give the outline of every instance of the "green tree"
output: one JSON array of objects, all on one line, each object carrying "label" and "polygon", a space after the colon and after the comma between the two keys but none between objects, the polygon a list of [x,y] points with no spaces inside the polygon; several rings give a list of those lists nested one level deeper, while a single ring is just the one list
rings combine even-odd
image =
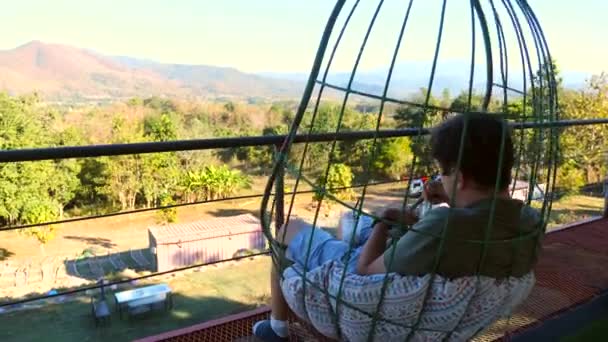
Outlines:
[{"label": "green tree", "polygon": [[[600,182],[605,175],[605,156],[608,139],[608,125],[586,125],[564,129],[561,139],[561,144],[563,155],[563,162],[573,162],[575,166],[583,172],[586,183]],[[562,118],[575,120],[597,118],[608,118],[608,74],[603,73],[592,77],[583,89],[564,91],[560,99]]]},{"label": "green tree", "polygon": [[[448,111],[442,110],[437,108],[446,108],[446,104],[439,101],[430,95],[428,99],[428,106],[432,106],[433,108],[410,105],[401,106],[396,112],[395,119],[399,128],[414,128],[423,127],[428,128],[436,125],[446,118]],[[416,164],[415,174],[429,174],[433,173],[433,163],[430,151],[429,136],[416,136],[411,138],[410,148],[417,161]],[[421,88],[419,93],[409,99],[409,102],[424,105],[427,97],[427,89]]]},{"label": "green tree", "polygon": [[[274,162],[275,150],[275,146],[251,146],[249,147],[244,147],[235,149],[235,154],[238,160],[246,162],[253,167],[258,168],[263,172],[270,170]],[[278,125],[274,126],[263,128],[262,135],[267,136],[273,136],[287,134],[288,128],[286,125]]]},{"label": "green tree", "polygon": [[[163,208],[158,211],[158,215],[161,223],[172,223],[177,222],[177,208],[173,207],[169,208]],[[172,196],[166,193],[160,196],[160,206],[168,206],[175,205],[176,203]]]},{"label": "green tree", "polygon": [[[38,224],[53,221],[60,217],[64,207],[73,197],[73,190],[78,184],[78,180],[75,176],[78,171],[75,161],[63,162],[43,161],[41,162],[0,163],[0,223],[5,225],[32,224]],[[41,147],[56,144],[62,144],[61,140],[54,140],[54,135],[61,137],[55,130],[54,124],[57,117],[53,111],[46,111],[41,109],[37,96],[11,97],[5,94],[0,94],[0,149],[8,150],[15,149]],[[54,227],[24,228],[21,233],[35,237],[41,245],[47,242],[53,237]]]},{"label": "green tree", "polygon": [[[291,162],[297,165],[303,160],[303,168],[315,174],[323,171],[323,165],[329,162],[329,153],[331,149],[331,143],[324,142],[322,143],[309,143],[306,152],[304,156],[304,144],[297,144],[292,147],[290,157]],[[312,112],[309,112],[304,116],[299,133],[306,134],[310,131],[312,133],[327,133],[336,132],[340,116],[341,106],[333,104],[321,104],[316,115],[313,122]],[[348,119],[351,115],[351,109],[345,109],[341,131],[346,130],[346,126],[343,121]],[[340,160],[340,148],[334,149],[333,161]]]},{"label": "green tree", "polygon": [[[178,157],[174,152],[162,153],[146,154],[141,156],[141,190],[146,202],[146,207],[156,206],[162,198],[166,198],[177,192],[180,171],[179,170]],[[163,114],[156,118],[150,118],[144,122],[144,132],[146,140],[156,141],[158,142],[176,140],[177,136],[176,128],[174,123],[171,119],[168,114]]]},{"label": "green tree", "polygon": [[[469,96],[468,92],[463,92],[455,98],[451,103],[449,108],[451,112],[459,113],[472,112],[479,112],[483,110],[484,96],[479,94],[471,94],[470,99],[470,109],[469,106]],[[490,105],[489,111],[493,110]]]},{"label": "green tree", "polygon": [[58,209],[59,218],[63,218],[65,206],[71,202],[75,197],[79,187],[82,185],[78,176],[81,170],[81,164],[75,160],[61,160],[54,162],[54,171],[47,184],[50,197],[54,199]]},{"label": "green tree", "polygon": [[76,189],[74,201],[77,205],[85,206],[90,205],[94,206],[97,210],[106,205],[110,197],[103,190],[106,184],[106,172],[105,168],[107,164],[106,159],[93,158],[88,158],[81,161],[80,166],[80,171],[77,176],[79,180],[80,186]]},{"label": "green tree", "polygon": [[177,130],[175,124],[171,118],[169,113],[164,113],[158,116],[147,117],[144,123],[144,134],[149,137],[150,137],[152,141],[169,141],[177,139]]},{"label": "green tree", "polygon": [[[340,163],[331,165],[327,174],[327,180],[324,175],[323,175],[317,179],[315,191],[313,197],[314,200],[318,200],[322,198],[324,191],[341,200],[351,200],[354,194],[352,189],[348,187],[351,187],[354,176],[351,170],[347,165]],[[327,201],[331,198],[325,197]]]},{"label": "green tree", "polygon": [[[136,201],[141,188],[141,183],[142,161],[140,156],[136,155],[125,155],[127,156],[107,157],[102,159],[104,183],[98,190],[111,199],[113,203],[119,202],[121,210],[134,209],[136,205]],[[127,122],[121,118],[116,118],[113,120],[112,135],[112,142],[117,143],[126,143],[139,142],[143,141],[143,133],[139,125]]]},{"label": "green tree", "polygon": [[127,101],[127,104],[132,107],[136,107],[143,106],[144,104],[144,100],[138,97],[133,97]]},{"label": "green tree", "polygon": [[224,104],[224,109],[229,113],[234,113],[236,109],[236,107],[234,103],[230,101]]},{"label": "green tree", "polygon": [[173,112],[177,110],[175,103],[168,99],[165,99],[155,96],[148,98],[143,101],[144,106],[157,110],[162,113],[171,112]]},{"label": "green tree", "polygon": [[[54,161],[55,170],[48,183],[50,196],[56,200],[58,207],[59,217],[63,219],[65,206],[72,202],[76,196],[79,188],[81,187],[81,181],[79,177],[82,167],[82,162],[72,159],[63,159]],[[55,137],[55,144],[59,146],[77,146],[82,144],[84,140],[80,131],[73,127],[57,133]]]},{"label": "green tree", "polygon": [[200,170],[194,170],[188,171],[181,177],[183,193],[186,200],[190,202],[204,200],[204,201],[225,198],[234,194],[239,190],[250,187],[251,183],[250,178],[239,171],[229,169],[226,165],[218,166],[209,165]]},{"label": "green tree", "polygon": [[174,153],[159,153],[155,154],[147,154],[141,156],[141,190],[146,202],[146,208],[157,205],[162,196],[166,194],[174,194],[177,188],[180,174],[177,157]]},{"label": "green tree", "polygon": [[[536,160],[540,160],[542,149],[542,145],[537,142],[539,137],[536,130],[517,130],[512,133],[515,159],[516,163],[515,167],[518,169],[517,178],[519,179],[528,180],[531,173],[531,168]],[[532,106],[524,103],[523,98],[519,98],[510,101],[507,106],[506,111],[508,116],[518,121],[526,121],[532,114]]]},{"label": "green tree", "polygon": [[[549,100],[552,96],[559,95],[563,90],[563,80],[561,76],[561,72],[555,60],[546,61],[542,64],[533,77],[533,80],[535,84],[535,88],[531,90],[530,95],[535,95],[534,97],[538,99],[545,99],[545,101]],[[533,104],[537,109],[547,108],[548,103],[537,102]],[[554,86],[557,91],[557,94],[551,94],[551,86]]]},{"label": "green tree", "polygon": [[[57,218],[58,215],[56,203],[47,199],[33,199],[24,205],[21,216],[21,222],[25,224],[36,224],[45,222],[49,222]],[[43,255],[45,253],[44,246],[47,243],[55,237],[55,225],[49,225],[47,226],[41,226],[21,229],[19,233],[35,238],[38,242]]]},{"label": "green tree", "polygon": [[389,139],[385,139],[379,142],[377,156],[374,162],[373,168],[380,177],[392,179],[398,179],[407,172],[407,167],[411,162],[413,156],[410,147],[410,139],[404,138],[393,138]]},{"label": "green tree", "polygon": [[559,189],[567,194],[577,193],[581,187],[585,185],[585,176],[583,171],[577,167],[576,163],[572,161],[566,161],[558,170],[556,184]]},{"label": "green tree", "polygon": [[[535,88],[529,90],[524,103],[524,98],[510,99],[506,106],[506,113],[509,119],[520,122],[548,121],[550,117],[548,110],[549,89],[548,85],[553,82],[559,95],[563,92],[559,71],[554,61],[550,65],[543,64],[533,77]],[[517,173],[518,179],[529,180],[533,177],[537,179],[546,179],[545,169],[541,165],[547,162],[550,156],[548,155],[551,135],[549,128],[536,128],[527,130],[518,130],[513,133],[516,161]],[[549,77],[546,68],[552,68],[555,75],[554,80]],[[503,111],[500,107],[499,111]]]}]

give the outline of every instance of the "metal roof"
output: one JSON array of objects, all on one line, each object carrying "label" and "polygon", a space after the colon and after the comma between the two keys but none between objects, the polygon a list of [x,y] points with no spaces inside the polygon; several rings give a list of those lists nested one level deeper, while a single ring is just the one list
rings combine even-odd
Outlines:
[{"label": "metal roof", "polygon": [[177,223],[161,226],[150,227],[149,232],[156,240],[157,244],[163,244],[185,242],[232,235],[261,231],[261,224],[258,218],[249,213],[235,216],[203,219],[197,221],[185,223]]}]

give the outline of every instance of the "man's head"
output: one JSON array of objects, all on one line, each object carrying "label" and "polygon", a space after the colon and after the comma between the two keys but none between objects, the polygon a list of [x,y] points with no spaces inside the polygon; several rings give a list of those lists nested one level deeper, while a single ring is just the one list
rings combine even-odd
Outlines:
[{"label": "man's head", "polygon": [[[475,199],[491,196],[497,184],[499,192],[505,193],[511,181],[511,171],[514,162],[512,138],[507,123],[498,116],[487,114],[468,114],[466,115],[458,115],[447,120],[432,130],[431,139],[432,156],[438,163],[441,170],[443,185],[448,196],[452,195],[454,183],[456,183],[456,206],[464,206]],[[458,166],[458,162],[461,140],[463,144],[462,158]],[[462,136],[465,126],[465,121],[468,121],[464,141],[462,141]],[[502,153],[502,163],[499,170],[499,162]],[[501,149],[504,134],[504,145]]]}]

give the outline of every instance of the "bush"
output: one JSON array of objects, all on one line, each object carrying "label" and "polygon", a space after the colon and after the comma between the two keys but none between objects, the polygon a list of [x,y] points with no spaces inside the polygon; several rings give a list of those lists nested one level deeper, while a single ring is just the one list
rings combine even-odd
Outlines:
[{"label": "bush", "polygon": [[200,170],[189,171],[184,174],[182,187],[187,195],[186,199],[189,201],[200,200],[214,200],[228,197],[235,194],[239,189],[251,188],[251,179],[247,175],[243,175],[240,171],[229,169],[227,165],[217,166],[209,165]]},{"label": "bush", "polygon": [[76,256],[75,260],[81,260],[97,256],[99,256],[103,255],[105,251],[100,247],[95,246],[91,246],[86,248]]},{"label": "bush", "polygon": [[[160,223],[172,223],[177,222],[177,207],[172,207],[170,208],[164,208],[159,210],[158,213]],[[160,200],[160,206],[168,206],[176,204],[172,197],[168,194],[164,194]]]},{"label": "bush", "polygon": [[581,187],[585,185],[585,176],[584,171],[576,167],[573,162],[568,161],[558,169],[556,182],[558,187],[567,194],[575,193],[579,191]]},{"label": "bush", "polygon": [[352,189],[344,189],[352,186],[352,182],[354,177],[350,167],[341,163],[339,164],[333,164],[330,166],[326,182],[324,175],[318,178],[313,198],[315,200],[319,200],[322,198],[324,190],[340,200],[351,200],[354,194]]},{"label": "bush", "polygon": [[255,254],[255,251],[250,249],[249,249],[244,248],[237,251],[233,254],[233,258],[246,257]]},{"label": "bush", "polygon": [[566,212],[557,214],[551,223],[555,224],[556,225],[560,225],[569,224],[580,220],[584,218],[582,217],[574,211],[568,211]]},{"label": "bush", "polygon": [[394,179],[399,179],[400,175],[403,174],[406,169],[406,165],[411,162],[412,156],[409,139],[405,138],[394,138],[392,139],[386,139],[379,142],[378,153],[373,165],[374,173],[383,178]]}]

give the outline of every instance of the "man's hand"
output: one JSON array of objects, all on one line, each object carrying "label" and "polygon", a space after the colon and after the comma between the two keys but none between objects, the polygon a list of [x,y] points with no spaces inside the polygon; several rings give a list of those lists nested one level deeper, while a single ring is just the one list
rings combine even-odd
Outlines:
[{"label": "man's hand", "polygon": [[430,181],[425,184],[423,194],[424,199],[432,204],[446,203],[450,202],[441,182],[439,181]]},{"label": "man's hand", "polygon": [[[410,225],[414,224],[419,220],[413,209],[407,208],[403,211],[397,208],[387,208],[381,213],[380,217],[385,220],[406,225]],[[388,225],[383,225],[388,227],[389,229]]]},{"label": "man's hand", "polygon": [[[386,273],[383,255],[386,249],[386,245],[390,232],[391,227],[389,223],[380,222],[375,225],[371,235],[364,245],[360,256],[357,263],[357,273],[361,275],[380,274]],[[397,223],[404,225],[410,225],[416,223],[418,219],[413,210],[408,208],[403,211],[397,208],[387,208],[375,215],[387,221]]]}]

